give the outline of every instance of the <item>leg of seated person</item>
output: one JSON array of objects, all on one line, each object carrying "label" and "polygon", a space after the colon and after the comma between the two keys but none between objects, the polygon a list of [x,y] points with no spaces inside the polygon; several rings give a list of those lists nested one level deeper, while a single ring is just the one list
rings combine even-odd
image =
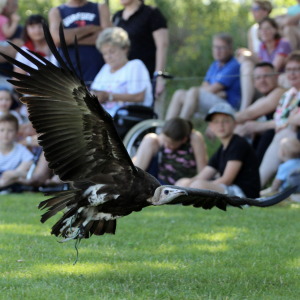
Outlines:
[{"label": "leg of seated person", "polygon": [[44,156],[44,152],[43,151],[38,161],[36,168],[33,173],[32,177],[29,179],[23,178],[19,178],[18,182],[22,184],[27,185],[39,187],[44,184],[47,179],[51,178],[52,174],[53,176],[53,172],[52,170],[48,168],[48,163],[45,158]]},{"label": "leg of seated person", "polygon": [[219,184],[208,181],[203,180],[199,179],[196,179],[191,183],[189,187],[193,188],[202,189],[206,189],[216,191],[220,193],[225,193],[225,189]]},{"label": "leg of seated person", "polygon": [[280,141],[284,138],[292,138],[296,137],[296,132],[293,131],[289,128],[285,128],[276,133],[272,141],[272,142],[265,153],[259,170],[260,174],[261,186],[263,188],[267,182],[271,179],[272,176],[274,176],[281,162],[278,156]]},{"label": "leg of seated person", "polygon": [[166,116],[166,120],[177,117],[179,116],[184,102],[186,97],[186,91],[184,90],[177,90],[173,95],[167,111]]},{"label": "leg of seated person", "polygon": [[175,186],[185,187],[189,187],[190,185],[193,181],[193,179],[191,178],[183,178],[179,179],[177,182],[176,180]]},{"label": "leg of seated person", "polygon": [[180,117],[184,119],[188,119],[192,118],[194,114],[197,110],[199,101],[199,88],[197,87],[192,87],[186,92],[186,96],[180,115]]},{"label": "leg of seated person", "polygon": [[284,26],[283,33],[283,37],[285,37],[289,42],[293,50],[299,50],[300,48],[300,40],[299,27],[295,26]]},{"label": "leg of seated person", "polygon": [[252,77],[254,66],[253,62],[249,59],[248,60],[244,60],[241,65],[240,70],[241,78],[240,76],[241,90],[242,97],[241,101],[241,105],[240,109],[241,111],[248,107],[252,102],[254,95],[255,90],[254,88],[254,84],[252,78]]},{"label": "leg of seated person", "polygon": [[154,133],[150,133],[145,136],[142,141],[138,149],[136,157],[134,163],[135,165],[145,171],[146,171],[149,166],[153,156],[158,152],[159,148],[158,136]]},{"label": "leg of seated person", "polygon": [[211,107],[218,103],[228,103],[226,100],[213,93],[205,91],[203,88],[193,87],[187,92],[187,94],[186,99],[183,105],[180,116],[181,118],[188,119],[192,118],[194,113],[197,111],[201,113],[202,115],[206,115]]},{"label": "leg of seated person", "polygon": [[255,148],[256,155],[258,159],[259,165],[260,165],[267,150],[270,145],[271,144],[274,137],[275,133],[274,129],[270,129],[266,131],[258,138],[259,140]]}]

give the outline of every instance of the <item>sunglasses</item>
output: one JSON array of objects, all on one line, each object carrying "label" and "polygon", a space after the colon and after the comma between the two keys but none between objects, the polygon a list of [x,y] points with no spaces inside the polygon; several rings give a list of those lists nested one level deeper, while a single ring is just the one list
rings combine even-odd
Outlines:
[{"label": "sunglasses", "polygon": [[259,11],[261,8],[258,6],[253,6],[252,8],[251,6],[251,11]]}]

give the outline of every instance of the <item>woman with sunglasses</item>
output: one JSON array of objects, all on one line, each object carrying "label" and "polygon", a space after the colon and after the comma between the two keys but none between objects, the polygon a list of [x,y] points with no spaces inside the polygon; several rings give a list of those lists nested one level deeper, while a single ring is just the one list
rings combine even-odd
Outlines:
[{"label": "woman with sunglasses", "polygon": [[261,41],[259,37],[259,26],[258,22],[269,15],[272,10],[272,4],[268,1],[254,1],[251,7],[251,12],[256,23],[249,28],[248,33],[248,48],[239,48],[236,52],[236,57],[241,65],[241,90],[242,94],[241,105],[241,110],[243,110],[250,105],[253,99],[254,95],[254,86],[253,82],[245,75],[252,74],[254,63],[257,59],[257,54],[258,54]]}]

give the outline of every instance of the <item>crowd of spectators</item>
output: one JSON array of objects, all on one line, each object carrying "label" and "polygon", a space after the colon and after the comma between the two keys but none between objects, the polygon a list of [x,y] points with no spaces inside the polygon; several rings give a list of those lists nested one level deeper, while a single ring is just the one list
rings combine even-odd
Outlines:
[{"label": "crowd of spectators", "polygon": [[[218,33],[212,37],[212,53],[214,60],[207,71],[204,81],[199,87],[191,87],[187,90],[177,90],[173,95],[166,113],[166,122],[160,134],[149,134],[145,136],[134,160],[135,165],[151,173],[163,183],[210,189],[239,196],[258,197],[260,190],[276,175],[271,188],[271,193],[288,187],[288,173],[299,167],[299,154],[300,98],[300,4],[290,7],[287,14],[271,18],[272,4],[268,1],[253,1],[251,11],[256,23],[248,30],[248,47],[235,49],[233,37],[227,33]],[[121,106],[135,104],[151,106],[154,98],[158,98],[165,91],[165,83],[162,77],[158,76],[154,91],[151,82],[152,78],[165,69],[168,44],[168,34],[167,21],[157,8],[145,5],[142,0],[120,0],[123,9],[111,16],[106,4],[93,3],[86,0],[68,0],[65,4],[52,8],[49,13],[49,28],[56,46],[64,59],[59,36],[59,27],[62,21],[66,43],[72,63],[79,74],[74,45],[76,36],[78,44],[83,80],[107,111],[113,116]],[[20,96],[7,81],[8,76],[0,73],[0,191],[8,187],[18,190],[20,184],[34,188],[58,185],[62,188],[64,184],[48,168],[44,155],[39,151],[38,138],[28,119],[26,107],[17,100]],[[41,15],[32,15],[28,17],[23,28],[19,25],[18,0],[2,0],[0,4],[0,51],[13,57],[20,62],[32,68],[37,68],[7,43],[7,38],[29,53],[33,50],[54,64],[59,65],[51,53],[43,33],[42,24],[48,22]],[[191,119],[196,113],[209,122],[205,133],[211,139],[219,139],[221,146],[208,161],[204,138],[201,133],[193,129]],[[9,64],[0,57],[0,64],[5,70],[26,74],[21,68]],[[33,159],[32,153],[40,153],[35,170],[28,176],[28,171]]]}]

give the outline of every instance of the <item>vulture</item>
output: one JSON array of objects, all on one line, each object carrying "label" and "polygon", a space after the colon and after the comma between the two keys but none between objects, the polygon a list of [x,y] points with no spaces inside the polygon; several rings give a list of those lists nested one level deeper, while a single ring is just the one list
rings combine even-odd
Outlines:
[{"label": "vulture", "polygon": [[[27,105],[29,119],[39,136],[38,141],[42,147],[50,168],[57,174],[62,181],[71,183],[72,189],[66,191],[54,192],[45,195],[54,197],[43,201],[39,204],[39,208],[48,210],[41,217],[42,224],[60,211],[64,212],[61,218],[52,228],[51,234],[62,237],[62,242],[74,239],[78,240],[96,235],[102,235],[106,233],[115,234],[117,219],[139,211],[148,206],[153,206],[182,204],[183,206],[192,205],[197,208],[211,209],[215,206],[225,212],[228,205],[240,208],[244,205],[263,207],[271,206],[285,199],[294,191],[296,187],[265,199],[256,199],[240,198],[236,196],[223,194],[209,190],[193,189],[167,185],[163,186],[152,176],[134,165],[114,126],[113,118],[108,114],[98,101],[96,97],[90,93],[83,81],[81,71],[77,74],[71,62],[64,37],[62,23],[59,30],[61,46],[66,63],[57,50],[47,26],[43,24],[45,37],[49,47],[61,67],[54,65],[39,54],[29,50],[30,54],[9,42],[14,48],[37,67],[36,70],[4,54],[0,54],[11,63],[26,71],[28,75],[21,74],[10,71],[2,70],[15,79],[7,81],[17,87],[17,91],[28,96],[20,98],[22,102]],[[79,55],[76,51],[77,63],[80,71]],[[77,49],[77,41],[75,36],[75,49]]]}]

